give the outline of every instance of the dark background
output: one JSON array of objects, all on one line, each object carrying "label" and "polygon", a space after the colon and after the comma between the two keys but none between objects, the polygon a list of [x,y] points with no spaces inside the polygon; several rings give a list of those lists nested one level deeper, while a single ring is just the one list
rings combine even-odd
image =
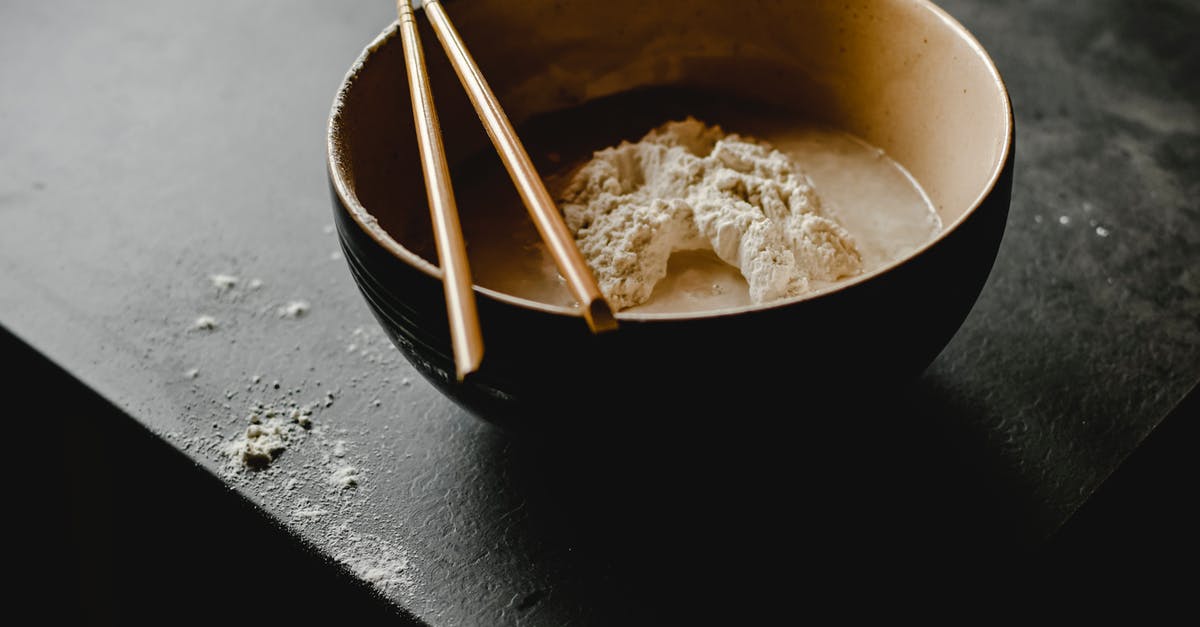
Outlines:
[{"label": "dark background", "polygon": [[[15,489],[13,504],[15,560],[10,562],[11,573],[20,573],[16,605],[48,622],[123,624],[172,620],[242,624],[328,621],[403,624],[421,623],[384,599],[210,475],[15,338],[0,331],[0,350],[11,389],[43,390],[39,395],[17,395],[9,406],[10,473]],[[1116,600],[1130,602],[1149,594],[1158,608],[1184,607],[1193,587],[1196,551],[1196,420],[1200,415],[1200,392],[1194,389],[1147,441],[1047,543],[999,559],[987,541],[939,551],[906,556],[906,568],[919,572],[933,564],[956,564],[951,576],[939,579],[942,593],[954,591],[972,602],[1038,605],[1049,599],[1070,606],[1079,594],[1093,610]],[[846,587],[835,586],[825,606],[841,604],[846,596],[886,597],[929,594],[928,582],[876,574],[854,574]],[[236,547],[255,546],[254,555],[238,560]],[[35,420],[46,413],[50,396],[57,420]],[[863,540],[844,530],[829,539]]]}]

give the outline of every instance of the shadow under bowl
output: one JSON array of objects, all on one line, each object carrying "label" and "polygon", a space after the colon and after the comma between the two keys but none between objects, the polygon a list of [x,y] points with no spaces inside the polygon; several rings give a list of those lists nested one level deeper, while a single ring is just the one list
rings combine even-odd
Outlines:
[{"label": "shadow under bowl", "polygon": [[[440,270],[413,242],[428,241],[428,216],[399,38],[391,25],[361,54],[340,87],[328,126],[328,163],[337,229],[352,275],[381,326],[413,365],[448,396],[482,418],[521,430],[645,428],[681,424],[718,431],[728,424],[712,418],[732,414],[752,423],[805,415],[798,398],[877,394],[922,372],[945,346],[971,310],[991,270],[1005,227],[1012,182],[1014,143],[1012,107],[995,66],[972,36],[942,10],[924,0],[886,0],[839,3],[691,2],[683,12],[676,3],[575,0],[447,2],[448,11],[514,123],[640,88],[660,86],[716,90],[795,111],[796,118],[844,129],[883,149],[920,180],[946,227],[933,240],[899,261],[816,294],[733,311],[678,314],[618,313],[619,331],[593,336],[576,309],[534,302],[475,285],[486,351],[481,370],[456,382]],[[421,31],[450,162],[488,150],[488,139],[423,18]]]}]

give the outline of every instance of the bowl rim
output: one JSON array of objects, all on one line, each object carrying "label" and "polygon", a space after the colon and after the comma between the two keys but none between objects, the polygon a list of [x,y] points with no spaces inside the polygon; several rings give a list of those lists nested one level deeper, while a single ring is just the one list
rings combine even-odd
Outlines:
[{"label": "bowl rim", "polygon": [[[993,60],[973,34],[955,18],[931,0],[903,0],[931,13],[969,46],[988,71],[998,89],[1005,112],[1003,143],[986,184],[959,217],[944,226],[937,235],[904,256],[874,270],[802,294],[765,303],[690,312],[643,312],[619,311],[613,313],[618,321],[681,321],[715,318],[773,310],[828,296],[877,278],[911,262],[945,239],[976,213],[1000,182],[1011,158],[1015,137],[1015,122],[1010,94]],[[361,203],[339,170],[342,160],[335,139],[338,119],[357,76],[372,55],[396,36],[398,22],[392,21],[362,51],[347,71],[338,88],[327,120],[326,137],[326,153],[327,171],[338,199],[360,229],[377,244],[407,264],[440,282],[444,279],[440,267],[409,250],[393,238]],[[473,283],[473,292],[508,304],[552,314],[583,318],[583,312],[576,306],[552,305],[503,292]]]}]

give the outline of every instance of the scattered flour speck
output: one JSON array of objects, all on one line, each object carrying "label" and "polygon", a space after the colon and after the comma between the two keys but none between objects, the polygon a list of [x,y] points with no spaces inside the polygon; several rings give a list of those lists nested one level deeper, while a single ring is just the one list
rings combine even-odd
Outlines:
[{"label": "scattered flour speck", "polygon": [[1069,216],[1063,215],[1064,216],[1060,216],[1058,220],[1061,225],[1067,225],[1069,224],[1071,220]]},{"label": "scattered flour speck", "polygon": [[294,319],[302,317],[308,313],[310,306],[308,302],[299,300],[290,302],[276,310],[280,318],[289,318]]},{"label": "scattered flour speck", "polygon": [[324,508],[316,507],[310,507],[306,508],[300,508],[292,511],[291,515],[296,518],[315,518],[329,514],[330,512]]},{"label": "scattered flour speck", "polygon": [[1110,234],[1110,230],[1106,228],[1101,226],[1097,226],[1095,230],[1097,236],[1104,238],[1108,237]]},{"label": "scattered flour speck", "polygon": [[194,330],[215,330],[218,326],[218,322],[213,316],[207,315],[201,315],[194,320],[191,327]]},{"label": "scattered flour speck", "polygon": [[360,472],[356,467],[347,465],[336,468],[328,478],[328,483],[338,489],[346,489],[356,487],[359,483]]},{"label": "scattered flour speck", "polygon": [[226,274],[214,274],[209,277],[214,287],[215,287],[219,290],[224,291],[235,287],[239,282],[239,278],[235,276]]},{"label": "scattered flour speck", "polygon": [[255,468],[264,468],[286,450],[291,440],[299,436],[300,426],[293,429],[281,417],[274,417],[263,422],[256,422],[248,426],[241,434],[225,447],[224,451],[232,464]]},{"label": "scattered flour speck", "polygon": [[356,354],[372,365],[389,365],[395,362],[392,353],[395,349],[390,340],[378,329],[372,330],[357,326],[353,331],[346,346],[346,352],[350,354]]},{"label": "scattered flour speck", "polygon": [[412,586],[411,567],[408,554],[401,548],[374,535],[360,534],[349,529],[347,525],[343,524],[330,529],[329,537],[337,547],[334,557],[358,576],[369,582],[382,592],[389,593],[406,591]]},{"label": "scattered flour speck", "polygon": [[308,437],[311,424],[312,405],[303,406],[293,403],[281,406],[272,404],[266,405],[254,403],[246,419],[250,424],[230,442],[222,447],[221,451],[227,458],[229,471],[235,471],[240,468],[262,469],[267,467],[294,443]]}]

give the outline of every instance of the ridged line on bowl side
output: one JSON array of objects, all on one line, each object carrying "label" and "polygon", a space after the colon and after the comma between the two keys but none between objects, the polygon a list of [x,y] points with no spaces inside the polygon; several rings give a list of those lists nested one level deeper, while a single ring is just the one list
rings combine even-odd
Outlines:
[{"label": "ridged line on bowl side", "polygon": [[403,333],[412,348],[426,354],[433,355],[448,365],[453,366],[453,356],[442,349],[442,344],[431,334],[417,334],[412,330],[424,328],[420,322],[421,318],[403,299],[398,298],[370,273],[353,252],[346,255],[351,272],[364,295],[372,306],[373,310],[388,318],[389,327]]}]

